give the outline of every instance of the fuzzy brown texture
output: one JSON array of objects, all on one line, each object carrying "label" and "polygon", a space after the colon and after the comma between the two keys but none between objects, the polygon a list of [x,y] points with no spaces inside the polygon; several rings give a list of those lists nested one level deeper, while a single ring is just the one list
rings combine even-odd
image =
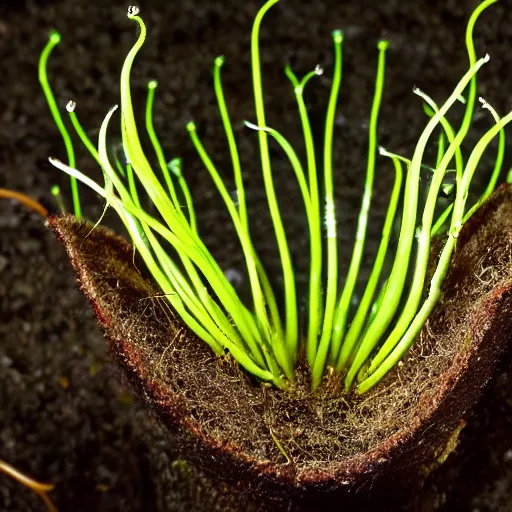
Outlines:
[{"label": "fuzzy brown texture", "polygon": [[[83,290],[88,297],[105,332],[112,354],[125,371],[133,387],[169,428],[176,432],[185,456],[232,485],[271,497],[290,495],[323,496],[335,493],[351,500],[356,492],[390,494],[421,483],[426,475],[454,448],[466,414],[491,376],[498,357],[510,339],[511,298],[512,188],[503,185],[463,228],[441,300],[405,361],[373,390],[359,398],[342,394],[337,378],[326,378],[321,393],[311,396],[304,373],[290,392],[261,385],[241,371],[230,359],[216,359],[204,343],[191,336],[154,285],[139,273],[141,265],[133,260],[132,246],[105,228],[92,230],[90,224],[78,222],[71,216],[52,217],[48,222],[65,246]],[[275,439],[293,462],[288,464]]]}]

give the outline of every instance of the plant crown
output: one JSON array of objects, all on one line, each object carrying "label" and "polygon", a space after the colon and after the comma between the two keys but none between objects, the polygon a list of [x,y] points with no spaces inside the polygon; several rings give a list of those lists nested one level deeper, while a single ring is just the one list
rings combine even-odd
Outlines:
[{"label": "plant crown", "polygon": [[[482,11],[498,0],[484,0],[476,9],[467,24],[466,39],[469,68],[444,103],[439,106],[421,90],[415,89],[429,118],[409,160],[377,146],[377,125],[384,84],[387,41],[379,40],[375,88],[368,129],[368,152],[365,181],[350,265],[341,289],[339,277],[338,233],[333,180],[333,141],[338,98],[341,84],[343,32],[333,31],[334,69],[326,114],[322,152],[316,149],[303,91],[310,80],[323,72],[319,66],[300,80],[289,67],[284,70],[293,87],[303,134],[306,158],[304,163],[284,135],[266,124],[260,57],[259,36],[262,19],[279,0],[268,0],[255,17],[251,37],[251,60],[256,120],[246,126],[257,131],[263,180],[281,263],[283,290],[274,289],[252,241],[239,151],[223,90],[221,72],[225,57],[215,58],[213,69],[213,85],[233,167],[237,201],[230,194],[212,157],[208,153],[193,122],[186,124],[190,139],[229,212],[243,251],[252,297],[251,305],[243,302],[201,238],[192,199],[180,159],[167,160],[153,126],[153,108],[157,81],[148,82],[145,124],[158,165],[155,169],[141,143],[131,99],[130,77],[132,65],[146,38],[146,28],[137,7],[130,7],[127,16],[141,28],[137,39],[124,61],[120,81],[120,108],[114,106],[104,118],[96,145],[89,138],[76,116],[74,101],[66,106],[75,132],[103,171],[104,183],[100,185],[76,168],[71,138],[62,119],[47,78],[47,59],[61,37],[54,31],[41,55],[39,70],[40,81],[67,150],[67,164],[52,158],[51,163],[71,176],[75,217],[81,216],[76,180],[90,187],[114,209],[125,224],[134,245],[166,297],[183,322],[219,356],[228,352],[245,370],[260,379],[284,388],[294,379],[301,353],[310,369],[312,388],[317,389],[328,367],[344,375],[346,389],[362,393],[372,388],[403,358],[438,301],[461,227],[494,190],[502,168],[505,144],[504,126],[512,119],[512,112],[502,118],[481,98],[482,107],[490,111],[494,122],[465,159],[461,147],[471,126],[476,97],[476,74],[490,57],[477,59],[473,42],[473,28]],[[288,161],[299,185],[309,229],[310,256],[308,306],[305,333],[300,332],[294,267],[274,182],[268,144],[277,144]],[[349,315],[363,256],[378,153],[391,160],[394,170],[394,181],[384,221],[380,244],[363,294],[350,321]],[[468,205],[468,193],[482,154],[496,135],[498,139],[495,165],[486,188],[474,205]],[[107,132],[112,116],[120,116],[123,146],[127,163],[111,159],[107,150]],[[395,217],[400,221],[398,240],[389,274],[383,271]],[[457,101],[465,102],[465,112],[459,128],[454,129],[445,116]],[[432,239],[441,235],[444,240],[430,281],[427,276]],[[427,168],[431,174],[424,206],[419,207],[420,175]],[[425,163],[425,151],[432,138],[437,145],[437,159],[432,167]],[[140,191],[148,195],[157,213],[152,215],[141,206]],[[450,191],[450,205],[439,215],[439,197]],[[454,177],[453,187],[447,183],[447,177]]]}]

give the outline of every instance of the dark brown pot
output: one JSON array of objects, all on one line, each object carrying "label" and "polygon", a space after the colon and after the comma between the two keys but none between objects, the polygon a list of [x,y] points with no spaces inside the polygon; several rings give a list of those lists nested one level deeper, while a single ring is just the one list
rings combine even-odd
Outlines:
[{"label": "dark brown pot", "polygon": [[[335,377],[326,379],[320,395],[311,396],[301,380],[291,394],[261,385],[240,371],[231,361],[215,359],[204,343],[194,338],[167,306],[152,283],[141,275],[134,264],[132,246],[101,226],[90,233],[91,225],[67,216],[52,217],[48,223],[60,238],[78,275],[79,284],[93,306],[112,353],[135,390],[179,440],[184,456],[224,482],[261,498],[264,510],[292,500],[319,505],[321,500],[341,506],[365,501],[370,497],[397,495],[418,488],[432,469],[441,463],[455,446],[465,418],[491,376],[496,363],[511,338],[512,301],[512,188],[503,185],[463,228],[441,300],[404,363],[364,397],[344,397],[337,393],[339,385]],[[292,461],[287,462],[278,444]]]}]

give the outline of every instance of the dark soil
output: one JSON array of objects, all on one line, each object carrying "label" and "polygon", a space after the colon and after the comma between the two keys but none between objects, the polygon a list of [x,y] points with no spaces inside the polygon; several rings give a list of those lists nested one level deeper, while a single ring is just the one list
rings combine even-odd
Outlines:
[{"label": "dark soil", "polygon": [[[0,295],[1,299],[0,390],[0,458],[41,479],[56,482],[55,501],[60,510],[235,510],[258,509],[258,504],[239,503],[231,492],[213,484],[196,470],[177,459],[174,443],[120,386],[87,302],[78,292],[63,251],[37,218],[17,205],[0,203]],[[390,38],[389,67],[378,143],[409,155],[424,120],[418,99],[410,92],[415,84],[441,101],[467,66],[463,43],[465,22],[476,2],[446,2],[438,7],[426,2],[327,2],[306,4],[295,0],[284,0],[264,22],[262,47],[269,124],[288,131],[292,140],[298,139],[295,103],[281,67],[289,60],[300,75],[323,63],[328,78],[331,51],[330,31],[339,26],[345,30],[346,65],[339,113],[338,206],[347,224],[356,218],[360,179],[364,170],[366,131],[376,60],[375,42],[380,37]],[[46,163],[47,155],[65,156],[37,82],[37,58],[50,28],[59,28],[64,40],[52,58],[49,69],[60,105],[76,98],[80,117],[85,126],[97,128],[110,105],[118,101],[117,84],[118,70],[135,34],[125,17],[126,4],[79,0],[48,2],[3,2],[0,12],[0,187],[10,187],[49,203],[51,184],[60,183],[65,190],[68,180]],[[259,2],[154,2],[142,7],[151,37],[134,70],[142,108],[146,79],[159,79],[156,124],[169,153],[184,155],[187,175],[203,214],[203,228],[211,245],[229,249],[219,253],[225,268],[238,266],[237,251],[232,251],[223,213],[216,209],[216,198],[183,130],[186,122],[194,117],[209,148],[222,164],[226,159],[211,86],[210,69],[215,55],[226,54],[225,83],[235,119],[253,118],[248,68],[248,34]],[[503,511],[512,509],[512,417],[510,356],[506,356],[464,431],[457,452],[431,477],[422,493],[405,503],[388,505],[390,510],[460,510]],[[492,60],[483,71],[480,92],[502,113],[511,108],[510,85],[511,2],[504,0],[481,17],[476,36],[478,55],[489,52]],[[0,474],[0,510],[42,510],[38,498]],[[320,79],[310,98],[313,121],[320,125],[329,79]],[[255,181],[249,198],[254,205],[261,196],[253,170],[252,134],[241,131],[246,137],[243,146],[249,177]],[[88,216],[97,218],[103,207],[91,193],[81,189]],[[383,178],[376,196],[384,198],[389,182]],[[477,121],[477,128],[486,129],[488,121],[485,115]],[[296,210],[291,203],[287,217],[293,222]],[[266,228],[265,218],[254,229],[261,232]],[[283,180],[280,191],[292,194]],[[270,250],[265,258],[272,265],[274,256]]]}]

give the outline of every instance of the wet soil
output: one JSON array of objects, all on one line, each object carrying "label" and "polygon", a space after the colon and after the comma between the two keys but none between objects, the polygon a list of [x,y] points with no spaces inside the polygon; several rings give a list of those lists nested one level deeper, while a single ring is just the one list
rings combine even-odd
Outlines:
[{"label": "wet soil", "polygon": [[[241,502],[231,491],[212,482],[177,456],[174,442],[126,392],[105,351],[105,345],[88,304],[75,287],[75,279],[62,249],[39,218],[4,200],[0,208],[0,458],[41,479],[55,482],[54,501],[61,511],[267,510],[262,503]],[[339,136],[336,152],[338,209],[347,225],[354,221],[365,160],[366,133],[376,62],[376,41],[380,36],[390,39],[389,68],[381,119],[379,144],[409,155],[424,121],[418,99],[410,92],[416,84],[441,102],[466,68],[463,41],[465,22],[476,2],[394,2],[330,1],[309,3],[283,0],[263,25],[262,50],[269,124],[287,131],[292,141],[300,141],[294,98],[281,68],[289,61],[300,76],[320,63],[327,69],[308,99],[314,126],[321,127],[323,103],[328,93],[331,57],[330,30],[340,27],[345,30],[346,65],[338,118]],[[80,117],[93,136],[108,108],[118,100],[117,79],[122,60],[134,37],[134,28],[125,18],[126,4],[96,0],[40,1],[4,1],[0,7],[0,185],[21,191],[50,204],[50,186],[58,182],[67,191],[67,179],[47,164],[47,155],[64,158],[63,147],[37,83],[37,58],[51,28],[58,28],[64,39],[52,58],[49,70],[60,106],[76,98]],[[159,79],[155,123],[170,156],[183,155],[189,182],[201,207],[203,229],[212,248],[230,248],[231,233],[224,228],[225,218],[187,137],[184,124],[194,117],[212,154],[218,155],[220,168],[227,159],[211,85],[210,69],[215,55],[227,55],[225,71],[226,97],[231,98],[234,120],[253,119],[248,62],[250,24],[260,2],[188,0],[177,3],[154,0],[142,10],[151,36],[134,70],[135,100],[142,109],[147,78]],[[512,509],[512,390],[511,357],[506,355],[462,433],[459,447],[442,468],[432,475],[423,491],[398,503],[378,504],[368,510],[419,510],[504,511]],[[512,40],[512,2],[503,0],[484,14],[477,27],[477,53],[490,53],[491,61],[483,71],[480,92],[502,113],[512,108],[509,47]],[[43,511],[40,499],[0,474],[0,511]],[[257,204],[261,193],[252,163],[256,161],[251,134],[239,128],[248,176],[251,204]],[[90,218],[97,218],[103,206],[85,189],[81,195]],[[217,251],[225,268],[237,268],[237,251]],[[390,183],[385,177],[377,185],[377,216]],[[287,218],[293,223],[297,209],[291,200]],[[487,128],[488,118],[479,115],[476,128]],[[293,197],[286,181],[281,182],[281,191]],[[270,250],[266,258],[271,268],[276,256]],[[264,219],[254,229],[265,232]]]}]

